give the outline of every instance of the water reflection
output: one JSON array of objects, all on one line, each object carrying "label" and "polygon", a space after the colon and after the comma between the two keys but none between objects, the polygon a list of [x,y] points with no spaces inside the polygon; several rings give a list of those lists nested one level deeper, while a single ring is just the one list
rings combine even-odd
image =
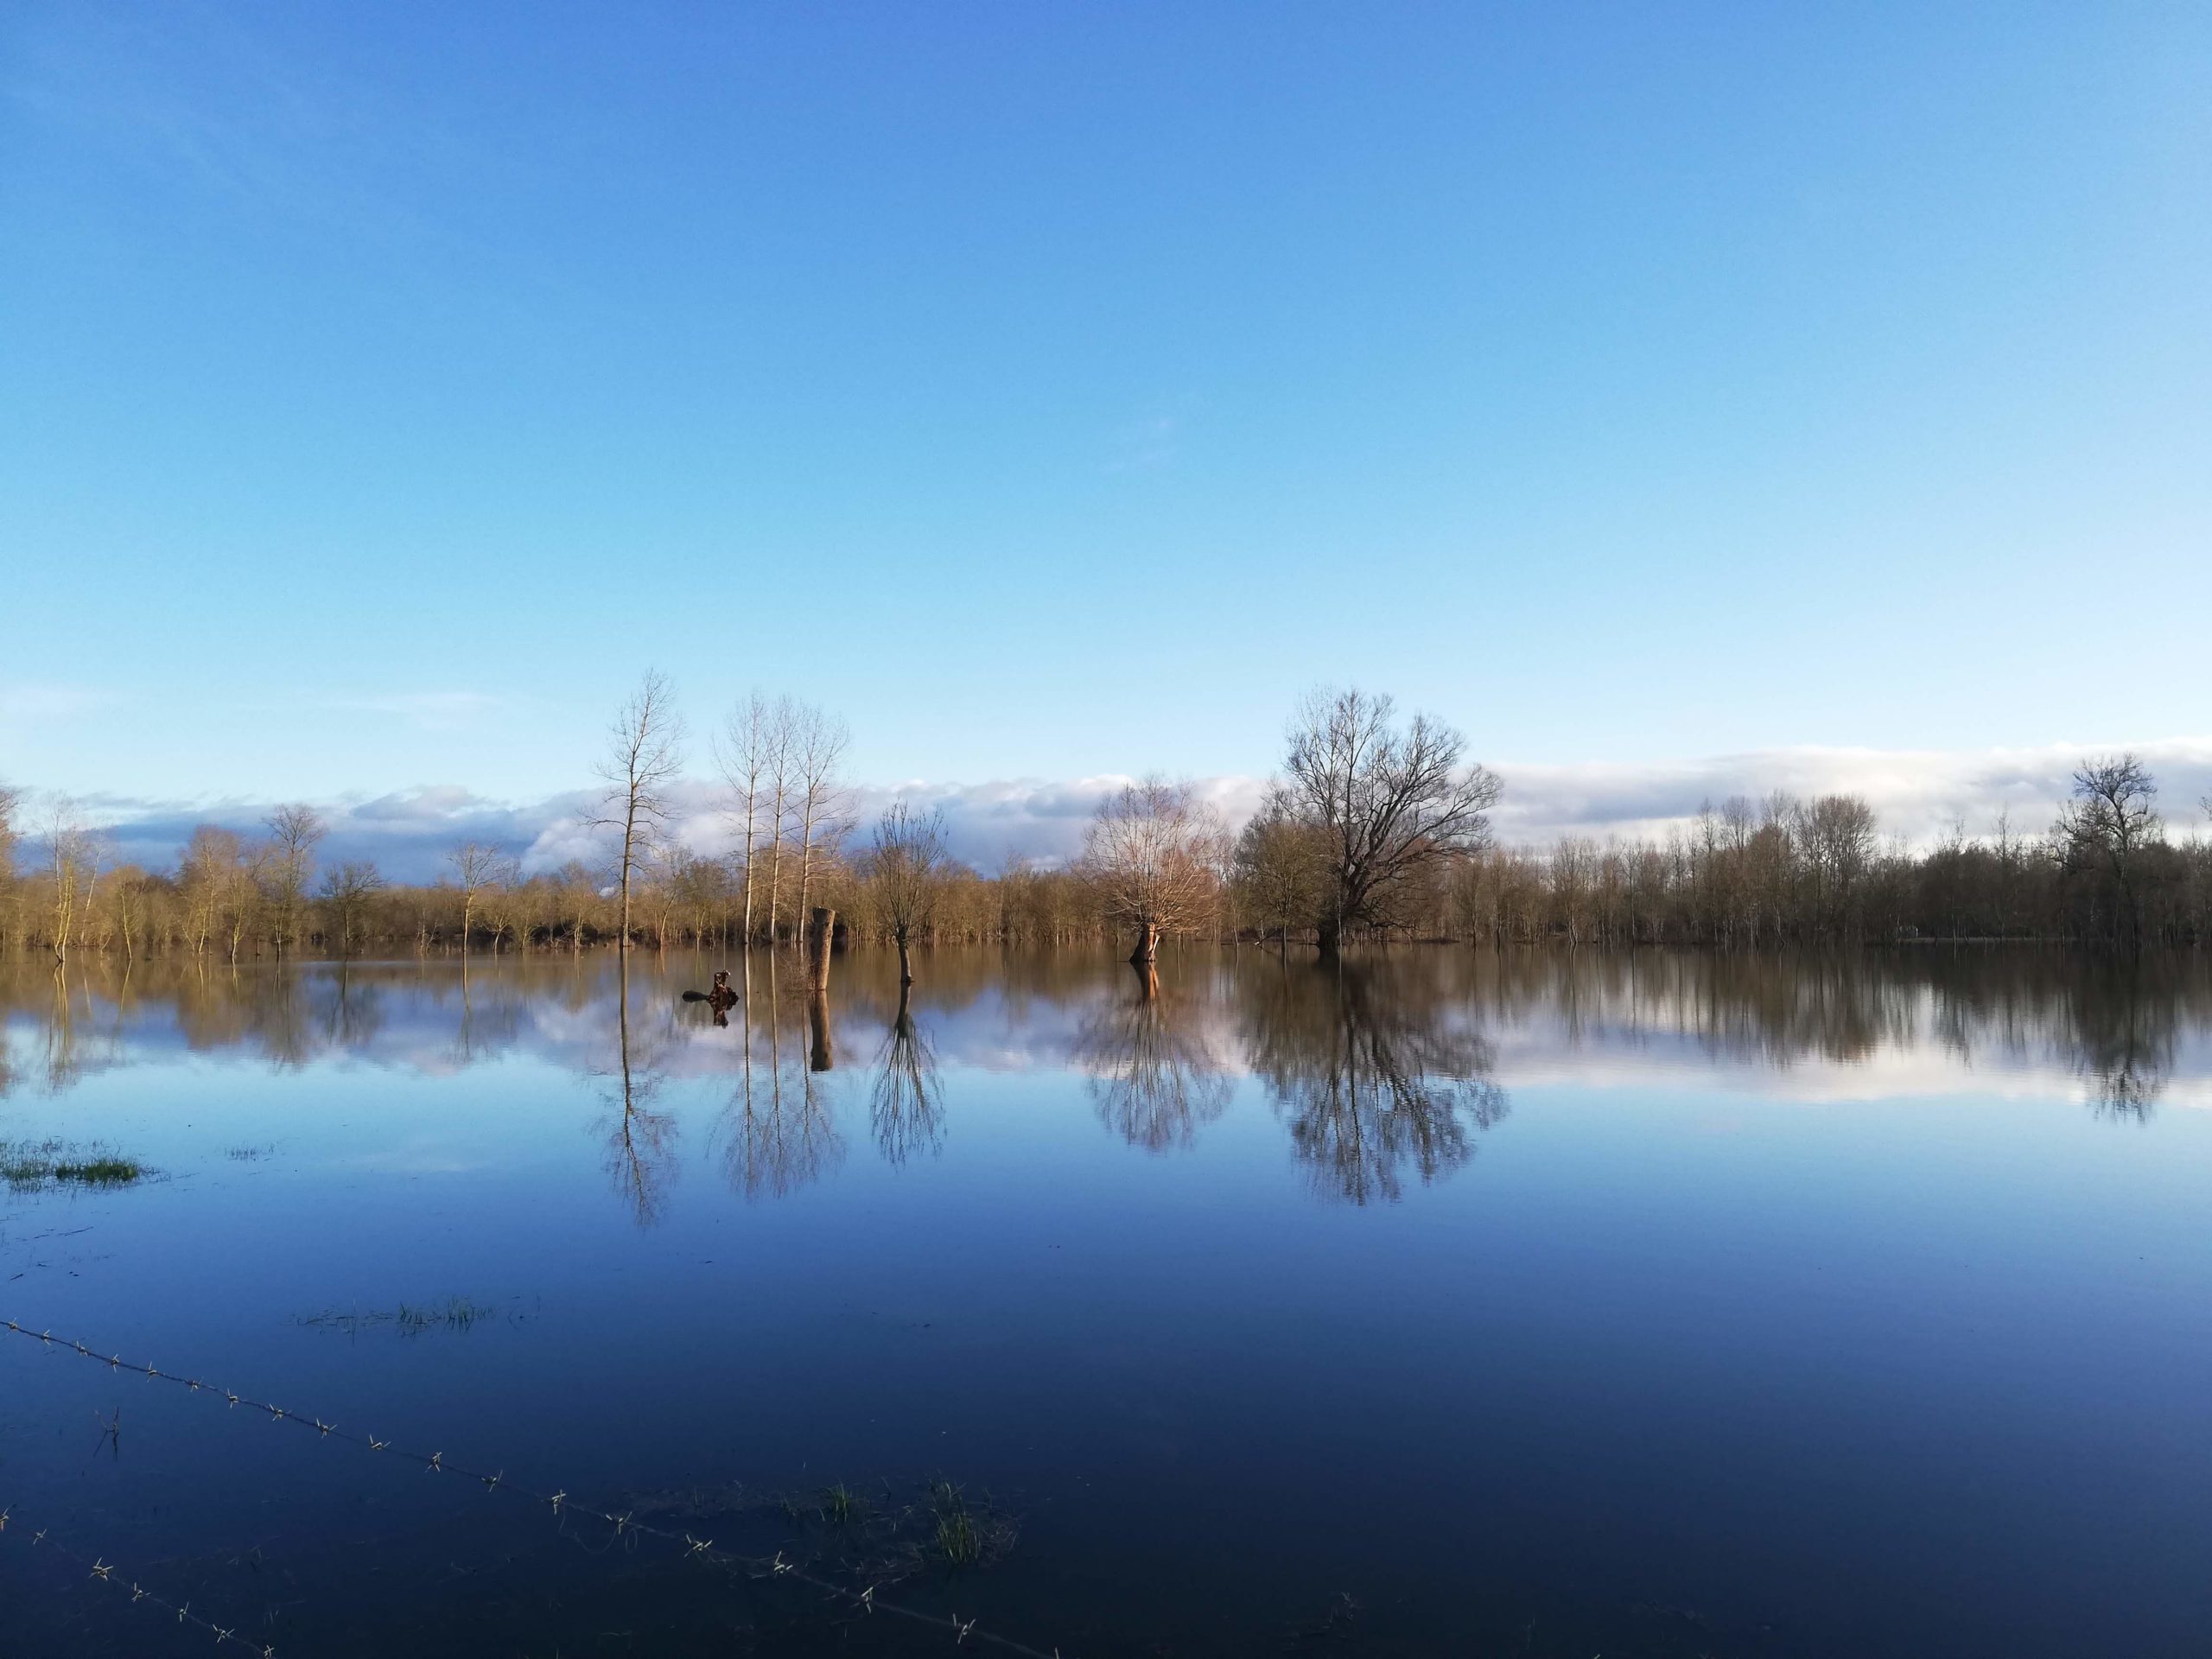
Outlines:
[{"label": "water reflection", "polygon": [[943,1091],[935,1053],[917,1025],[912,1011],[912,987],[903,985],[874,1071],[870,1098],[871,1123],[878,1147],[887,1162],[898,1166],[922,1152],[935,1156],[943,1143],[944,1115]]},{"label": "water reflection", "polygon": [[1427,1185],[1450,1173],[1472,1156],[1475,1135],[1492,1127],[1507,1114],[1505,1093],[1493,1079],[1494,1050],[1463,1007],[1446,1006],[1429,994],[1435,982],[1384,964],[1346,963],[1332,968],[1301,964],[1245,980],[1244,1026],[1251,1067],[1265,1082],[1288,1124],[1295,1154],[1307,1166],[1317,1192],[1359,1205],[1398,1199],[1408,1173]]},{"label": "water reflection", "polygon": [[1087,1087],[1102,1122],[1128,1143],[1155,1153],[1192,1145],[1199,1128],[1220,1116],[1230,1103],[1232,1084],[1224,1061],[1183,995],[1163,992],[1155,964],[1131,964],[1123,977],[1135,976],[1135,985],[1127,995],[1103,996],[1083,1022],[1074,1049],[1076,1063],[1090,1074]]},{"label": "water reflection", "polygon": [[674,1114],[654,1104],[667,1080],[669,1041],[665,1020],[644,1020],[642,1031],[633,1031],[627,963],[620,969],[616,1011],[616,1056],[607,1097],[608,1109],[598,1126],[604,1145],[604,1166],[612,1186],[642,1227],[658,1222],[676,1167],[677,1122]]},{"label": "water reflection", "polygon": [[[820,1179],[843,1160],[843,1144],[829,1109],[829,1096],[821,1078],[833,1054],[829,1034],[827,1000],[779,983],[776,957],[767,952],[757,979],[749,959],[746,965],[734,1082],[721,1123],[725,1173],[731,1186],[750,1198],[785,1197]],[[803,1020],[818,1021],[802,1041]]]},{"label": "water reflection", "polygon": [[[731,959],[740,997],[725,1009],[680,1000],[719,965],[686,957],[621,966],[610,957],[243,965],[172,957],[145,962],[0,960],[0,1095],[63,1094],[105,1070],[194,1052],[296,1071],[335,1058],[429,1074],[515,1062],[555,1065],[601,1090],[609,1160],[633,1210],[657,1213],[655,1166],[673,1166],[663,1086],[674,1078],[725,1103],[714,1137],[732,1185],[752,1198],[785,1195],[822,1178],[842,1161],[842,1102],[862,1111],[880,1155],[894,1163],[937,1151],[961,1109],[963,1073],[1014,1070],[1074,1071],[1103,1125],[1126,1144],[1163,1154],[1193,1148],[1251,1078],[1276,1111],[1320,1192],[1360,1203],[1392,1198],[1453,1170],[1504,1109],[1501,1084],[1617,1078],[1658,1066],[1732,1068],[1755,1090],[1840,1096],[1975,1086],[1999,1071],[2046,1093],[2060,1087],[2100,1116],[2140,1123],[2182,1089],[2196,1100],[2212,1086],[2212,975],[2201,957],[2152,958],[2125,972],[2050,952],[1922,950],[1796,957],[1428,950],[1349,961],[1340,976],[1267,953],[1197,951],[1164,960],[1154,980],[1098,953],[938,952],[925,983],[900,998],[887,958],[843,957],[834,995],[774,952]],[[838,1069],[844,1047],[872,1058],[856,1077]]]}]

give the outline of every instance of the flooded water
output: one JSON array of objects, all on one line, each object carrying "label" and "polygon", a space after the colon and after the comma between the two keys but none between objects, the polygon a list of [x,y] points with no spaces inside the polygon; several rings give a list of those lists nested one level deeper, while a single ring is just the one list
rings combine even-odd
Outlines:
[{"label": "flooded water", "polygon": [[[1792,962],[1663,955],[1494,955],[1436,947],[1323,968],[1256,952],[1171,955],[1154,990],[1103,955],[928,954],[904,1014],[887,957],[839,957],[827,996],[808,996],[791,962],[639,958],[623,995],[610,957],[267,967],[0,967],[0,1127],[12,1178],[0,1206],[0,1317],[119,1356],[137,1372],[0,1329],[0,1650],[31,1654],[523,1654],[935,1653],[999,1637],[1040,1654],[2202,1655],[2212,1643],[2212,983],[2201,960],[2100,972],[2055,956],[1929,953]],[[726,964],[751,993],[726,1019],[678,995]],[[130,1583],[236,1634],[231,1644],[131,1595]]]}]

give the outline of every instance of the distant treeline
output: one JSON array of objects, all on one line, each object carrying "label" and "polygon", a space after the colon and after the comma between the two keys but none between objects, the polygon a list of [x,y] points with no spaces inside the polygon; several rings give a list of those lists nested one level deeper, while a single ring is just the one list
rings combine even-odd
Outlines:
[{"label": "distant treeline", "polygon": [[512,851],[470,842],[450,851],[446,878],[429,886],[387,882],[370,861],[319,860],[325,825],[308,806],[280,807],[255,837],[211,824],[194,830],[175,870],[150,871],[105,857],[103,836],[60,805],[28,824],[20,793],[0,788],[0,948],[244,957],[308,950],[537,950],[791,943],[830,912],[838,940],[911,945],[1127,944],[1141,961],[1173,937],[1311,944],[1327,956],[1351,939],[1713,946],[2039,938],[2128,951],[2212,941],[2212,842],[2168,835],[2152,775],[2133,755],[2085,760],[2048,828],[2024,835],[2003,820],[1976,835],[1962,824],[1929,849],[1884,841],[1872,807],[1850,794],[1721,802],[1659,841],[1564,836],[1548,848],[1497,846],[1487,817],[1501,789],[1452,728],[1422,715],[1400,722],[1389,698],[1351,691],[1315,692],[1294,716],[1281,770],[1262,811],[1234,836],[1186,785],[1150,778],[1101,804],[1078,861],[1061,868],[1015,861],[986,874],[949,857],[942,820],[897,803],[870,826],[854,823],[842,768],[843,724],[791,699],[742,701],[712,747],[725,786],[732,849],[709,856],[673,834],[669,790],[683,767],[683,730],[666,682],[651,675],[616,720],[602,765],[607,862],[525,874]]}]

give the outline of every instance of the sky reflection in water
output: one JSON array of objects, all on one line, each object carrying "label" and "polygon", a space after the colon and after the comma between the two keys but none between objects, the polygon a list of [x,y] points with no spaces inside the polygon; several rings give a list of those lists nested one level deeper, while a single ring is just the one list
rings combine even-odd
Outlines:
[{"label": "sky reflection in water", "polygon": [[[1067,1653],[1498,1650],[1734,1654],[2192,1652],[2212,1622],[2212,1458],[2202,1402],[2212,1396],[2212,988],[2196,961],[2117,974],[2030,953],[1787,961],[1433,950],[1319,968],[1260,953],[1171,957],[1154,986],[1095,956],[938,952],[903,1003],[887,958],[842,957],[826,998],[760,956],[727,1026],[677,996],[718,963],[639,959],[624,1005],[610,958],[309,965],[294,973],[96,964],[60,985],[34,964],[5,970],[0,1139],[111,1145],[157,1172],[128,1192],[17,1192],[0,1211],[0,1313],[553,1487],[663,1510],[832,1564],[868,1553],[738,1496],[875,1485],[887,1511],[939,1474],[990,1495],[1021,1535],[1003,1564],[961,1576],[925,1561],[895,1595]],[[0,1346],[0,1505],[244,1618],[286,1652],[918,1651],[947,1640],[626,1551],[606,1555],[538,1518],[22,1344]],[[27,1652],[183,1651],[177,1639],[11,1544],[0,1535],[0,1577]],[[478,1317],[409,1334],[391,1316],[459,1300]]]}]

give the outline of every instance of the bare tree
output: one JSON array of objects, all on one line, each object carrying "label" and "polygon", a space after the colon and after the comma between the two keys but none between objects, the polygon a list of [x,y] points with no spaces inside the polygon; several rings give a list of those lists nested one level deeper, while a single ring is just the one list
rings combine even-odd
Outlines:
[{"label": "bare tree", "polygon": [[912,984],[910,947],[913,936],[927,928],[932,920],[949,863],[941,811],[918,815],[901,799],[885,810],[875,827],[865,872],[871,892],[899,950],[901,986]]},{"label": "bare tree", "polygon": [[90,912],[92,894],[98,882],[100,851],[99,835],[83,822],[73,802],[56,798],[48,811],[47,840],[54,908],[53,948],[57,960],[66,960],[70,944],[84,917]]},{"label": "bare tree", "polygon": [[760,798],[770,769],[776,725],[776,709],[757,689],[733,709],[714,744],[715,756],[726,784],[726,814],[741,830],[742,868],[742,930],[747,944],[753,938],[755,847],[759,836]]},{"label": "bare tree", "polygon": [[14,850],[18,840],[17,817],[22,804],[22,791],[0,783],[0,884],[12,880],[14,870]]},{"label": "bare tree", "polygon": [[2083,760],[2074,774],[2074,799],[2063,809],[2053,832],[2060,844],[2062,866],[2069,874],[2101,873],[2112,881],[2115,899],[2113,940],[2139,950],[2141,933],[2141,906],[2138,886],[2139,866],[2145,848],[2158,837],[2162,823],[2154,805],[2156,785],[2147,769],[2133,753]]},{"label": "bare tree", "polygon": [[1087,830],[1080,870],[1093,885],[1103,912],[1114,922],[1135,929],[1137,940],[1129,961],[1141,964],[1154,961],[1161,933],[1192,931],[1214,913],[1219,890],[1218,869],[1224,855],[1225,833],[1211,806],[1193,799],[1189,785],[1151,776],[1103,800]]},{"label": "bare tree", "polygon": [[498,885],[511,864],[497,849],[472,840],[448,853],[446,861],[453,868],[464,905],[461,945],[462,955],[467,955],[474,914],[480,895]]},{"label": "bare tree", "polygon": [[320,894],[340,937],[341,957],[350,957],[356,935],[365,932],[364,922],[372,899],[386,885],[372,861],[348,860],[327,874]]},{"label": "bare tree", "polygon": [[839,772],[850,737],[845,721],[814,707],[802,704],[795,708],[791,749],[798,798],[800,864],[797,917],[802,933],[810,913],[811,887],[818,858],[833,853],[848,829],[843,817],[848,792]]},{"label": "bare tree", "polygon": [[770,834],[766,936],[772,944],[775,942],[781,894],[782,857],[791,780],[795,710],[791,697],[780,696],[770,706],[765,755],[765,783],[770,797],[769,810]]},{"label": "bare tree", "polygon": [[652,842],[664,828],[672,809],[670,790],[681,772],[683,725],[674,702],[672,685],[658,671],[648,671],[613,722],[598,772],[605,785],[600,812],[589,821],[595,827],[621,830],[617,868],[620,894],[620,950],[626,956],[631,942],[632,881]]},{"label": "bare tree", "polygon": [[1463,765],[1465,739],[1454,729],[1419,713],[1402,729],[1393,725],[1394,700],[1351,689],[1311,693],[1289,727],[1286,772],[1278,797],[1284,815],[1318,827],[1324,837],[1326,877],[1323,913],[1316,918],[1322,955],[1335,956],[1346,925],[1382,925],[1394,918],[1391,902],[1414,876],[1488,843],[1488,813],[1502,789],[1497,777],[1478,765]]},{"label": "bare tree", "polygon": [[309,806],[294,803],[278,807],[264,822],[272,837],[264,871],[274,913],[275,942],[280,952],[289,944],[296,949],[314,868],[314,849],[327,834],[325,823]]}]

